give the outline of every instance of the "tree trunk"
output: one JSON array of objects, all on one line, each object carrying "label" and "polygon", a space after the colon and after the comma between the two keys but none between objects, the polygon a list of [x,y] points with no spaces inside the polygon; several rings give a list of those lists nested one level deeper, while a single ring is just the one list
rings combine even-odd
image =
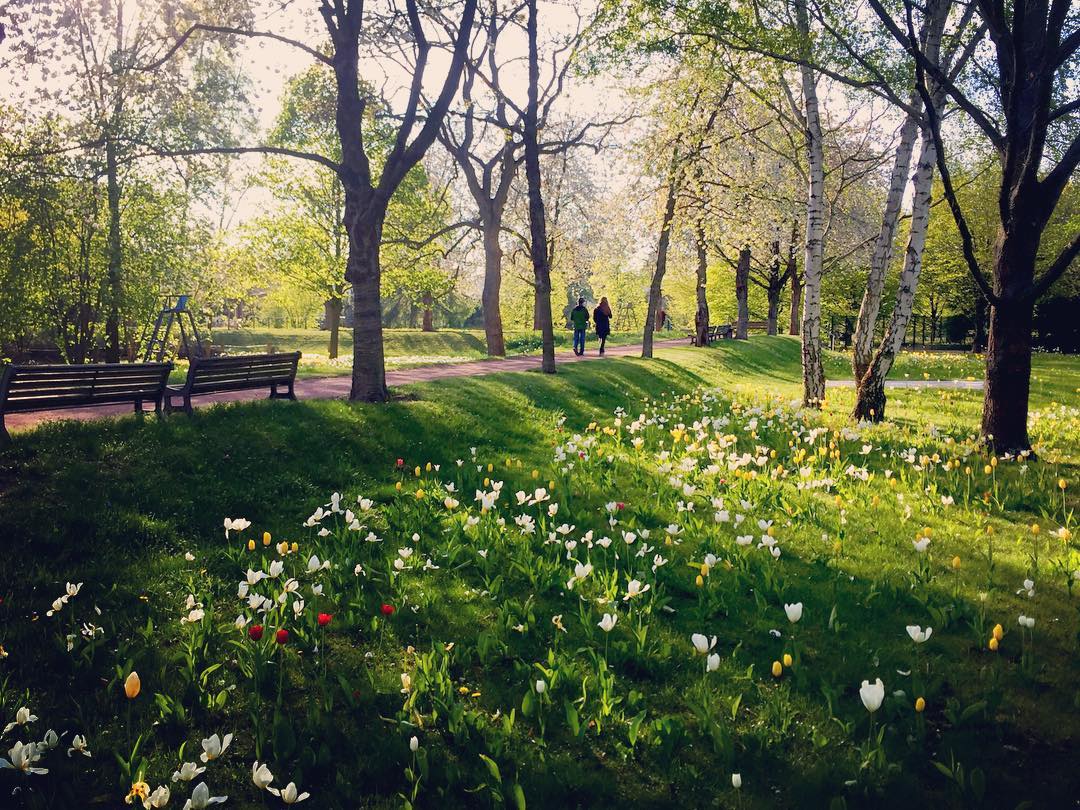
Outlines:
[{"label": "tree trunk", "polygon": [[796,336],[800,336],[800,327],[802,287],[802,280],[800,275],[795,266],[795,259],[792,255],[788,260],[791,267],[790,277],[791,301],[789,329],[789,335]]},{"label": "tree trunk", "polygon": [[121,191],[119,181],[118,159],[115,143],[110,136],[106,141],[106,165],[108,212],[108,237],[107,242],[108,268],[107,272],[108,298],[106,326],[106,362],[115,363],[120,361],[120,339],[119,328],[122,291],[122,273],[123,259],[121,233]]},{"label": "tree trunk", "polygon": [[768,294],[767,327],[767,334],[773,336],[777,335],[777,327],[779,308],[779,301],[781,289],[778,283],[769,287]]},{"label": "tree trunk", "polygon": [[[807,60],[799,64],[803,96],[805,133],[809,179],[808,186],[805,239],[802,332],[803,403],[805,407],[819,408],[825,397],[825,381],[820,330],[824,240],[824,164],[823,141],[815,74]],[[796,0],[796,17],[800,34],[808,39],[810,31],[806,0]]]},{"label": "tree trunk", "polygon": [[529,207],[530,239],[530,252],[534,272],[535,296],[535,315],[542,333],[542,372],[555,374],[554,340],[551,301],[551,283],[545,207],[543,198],[538,133],[539,93],[539,60],[537,40],[538,15],[537,0],[528,0],[527,36],[528,40],[528,99],[524,119],[524,148]]},{"label": "tree trunk", "polygon": [[974,325],[974,330],[973,341],[971,349],[972,353],[982,353],[986,347],[986,300],[981,291],[976,288],[974,292],[975,298]]},{"label": "tree trunk", "polygon": [[433,309],[434,303],[432,295],[429,291],[425,291],[422,296],[423,314],[423,324],[422,331],[427,332],[434,332],[433,315]]},{"label": "tree trunk", "polygon": [[677,147],[669,169],[666,198],[657,250],[657,255],[649,290],[648,307],[643,331],[642,358],[653,358],[654,333],[661,308],[662,284],[666,271],[671,232],[671,227],[675,212],[678,194],[679,155]]},{"label": "tree trunk", "polygon": [[885,414],[884,382],[901,348],[911,320],[929,222],[932,185],[936,154],[930,131],[926,129],[922,136],[919,159],[912,181],[913,188],[912,215],[904,266],[900,276],[892,315],[881,342],[862,378],[858,380],[856,399],[853,415],[858,420],[881,421]]},{"label": "tree trunk", "polygon": [[743,246],[740,250],[736,270],[736,294],[738,311],[735,334],[735,338],[741,340],[748,340],[748,322],[749,318],[748,305],[748,293],[751,252],[749,246]]},{"label": "tree trunk", "polygon": [[696,269],[696,290],[697,306],[695,315],[696,345],[700,347],[708,345],[708,336],[710,315],[707,299],[707,255],[705,233],[700,221],[697,226],[696,239],[697,260]]},{"label": "tree trunk", "polygon": [[[918,128],[918,120],[913,111],[908,113],[901,128],[880,229],[875,241],[871,256],[866,288],[864,292],[855,329],[852,363],[855,380],[862,379],[872,359],[872,347],[887,271],[892,258],[893,246],[903,198],[908,182],[912,156]],[[912,100],[912,106],[921,107],[917,94]]]},{"label": "tree trunk", "polygon": [[332,360],[339,357],[339,345],[340,325],[343,302],[341,298],[336,296],[327,300],[324,305],[325,320],[329,333],[328,357]]},{"label": "tree trunk", "polygon": [[382,221],[369,222],[350,216],[348,225],[350,238],[346,278],[353,286],[353,363],[350,401],[382,402],[388,400],[388,391],[385,380],[385,370],[380,283],[380,261],[379,252],[382,228]]},{"label": "tree trunk", "polygon": [[501,292],[501,266],[503,255],[500,243],[500,232],[497,224],[485,226],[483,233],[485,272],[482,296],[482,306],[488,356],[505,356],[506,352],[500,304]]},{"label": "tree trunk", "polygon": [[986,353],[986,368],[982,434],[998,453],[1016,454],[1030,449],[1027,427],[1028,402],[1030,387],[1033,310],[1030,301],[1007,302],[991,307],[989,338]]}]

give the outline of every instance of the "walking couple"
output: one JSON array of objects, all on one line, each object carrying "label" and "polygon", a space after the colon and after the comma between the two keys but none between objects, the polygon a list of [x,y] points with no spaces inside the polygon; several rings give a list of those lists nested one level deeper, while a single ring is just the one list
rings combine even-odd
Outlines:
[{"label": "walking couple", "polygon": [[[590,314],[585,305],[585,297],[579,297],[577,306],[571,311],[570,318],[574,330],[573,341],[574,354],[580,356],[585,353],[586,332],[590,321]],[[610,306],[606,297],[602,297],[599,303],[592,313],[592,318],[599,343],[599,354],[604,356],[606,340],[610,332],[610,321],[612,313]]]}]

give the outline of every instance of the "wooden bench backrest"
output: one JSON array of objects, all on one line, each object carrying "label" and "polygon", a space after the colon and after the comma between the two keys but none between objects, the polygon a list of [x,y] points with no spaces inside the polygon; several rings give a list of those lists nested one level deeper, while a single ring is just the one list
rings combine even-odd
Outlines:
[{"label": "wooden bench backrest", "polygon": [[288,385],[295,378],[300,352],[193,358],[184,389],[190,393],[225,391],[280,384]]},{"label": "wooden bench backrest", "polygon": [[768,321],[747,321],[747,329],[768,329]]},{"label": "wooden bench backrest", "polygon": [[8,365],[0,376],[0,410],[12,412],[78,407],[90,405],[124,403],[139,401],[155,401],[161,396],[173,363],[123,363],[119,364],[56,365]]}]

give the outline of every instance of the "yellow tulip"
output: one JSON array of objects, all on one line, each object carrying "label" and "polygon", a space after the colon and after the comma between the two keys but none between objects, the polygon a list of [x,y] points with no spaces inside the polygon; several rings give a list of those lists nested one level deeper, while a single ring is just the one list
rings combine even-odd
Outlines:
[{"label": "yellow tulip", "polygon": [[432,468],[432,466],[431,462],[427,462],[425,466],[425,471],[430,472],[431,472]]},{"label": "yellow tulip", "polygon": [[790,668],[793,663],[792,655],[785,653],[783,657],[783,665]]},{"label": "yellow tulip", "polygon": [[531,477],[535,480],[539,477],[539,472],[537,469],[533,469],[531,473]]},{"label": "yellow tulip", "polygon": [[264,546],[269,546],[272,541],[271,535],[268,531],[263,533],[262,541]]},{"label": "yellow tulip", "polygon": [[698,574],[695,579],[695,585],[699,588],[703,587],[704,583],[704,579],[702,575]]},{"label": "yellow tulip", "polygon": [[292,553],[294,553],[298,552],[298,547],[299,549],[298,543],[294,541],[291,545],[290,549]]},{"label": "yellow tulip", "polygon": [[1067,486],[1067,482],[1064,478],[1060,478],[1058,481],[1058,485],[1059,489],[1064,490],[1065,490]]},{"label": "yellow tulip", "polygon": [[782,665],[780,661],[774,661],[772,665],[771,671],[773,676],[777,678],[781,677],[782,673]]},{"label": "yellow tulip", "polygon": [[990,475],[992,471],[992,467],[989,465],[985,465],[984,470],[984,474],[989,475]]},{"label": "yellow tulip", "polygon": [[925,699],[920,696],[915,702],[915,711],[918,713],[922,713],[925,709]]},{"label": "yellow tulip", "polygon": [[424,498],[425,494],[423,489],[418,489],[415,494],[415,499],[420,500]]},{"label": "yellow tulip", "polygon": [[951,562],[952,568],[956,570],[960,569],[961,565],[961,558],[955,555]]},{"label": "yellow tulip", "polygon": [[1034,535],[1038,535],[1040,531],[1040,526],[1036,523],[1031,525],[1031,533]]},{"label": "yellow tulip", "polygon": [[137,671],[132,671],[127,677],[124,682],[124,690],[125,694],[128,699],[133,699],[137,698],[141,690],[141,681]]},{"label": "yellow tulip", "polygon": [[414,473],[415,477],[420,477],[421,473],[421,469],[418,464],[414,469]]},{"label": "yellow tulip", "polygon": [[1001,640],[1003,637],[1003,629],[1001,624],[996,624],[992,631],[992,635],[995,640]]},{"label": "yellow tulip", "polygon": [[396,490],[399,492],[402,490],[402,485],[401,481],[397,481],[395,485]]},{"label": "yellow tulip", "polygon": [[991,637],[988,646],[990,651],[997,651],[999,647],[999,641],[996,637]]},{"label": "yellow tulip", "polygon": [[256,547],[256,544],[254,539],[250,539],[247,544],[247,547],[249,551],[254,551]]}]

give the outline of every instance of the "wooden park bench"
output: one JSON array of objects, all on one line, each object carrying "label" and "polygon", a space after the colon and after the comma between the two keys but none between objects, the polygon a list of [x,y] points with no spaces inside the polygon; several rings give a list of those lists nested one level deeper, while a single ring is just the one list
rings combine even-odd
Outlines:
[{"label": "wooden park bench", "polygon": [[100,405],[133,403],[136,413],[143,413],[143,402],[153,402],[157,413],[161,413],[164,394],[172,363],[161,363],[9,365],[0,373],[0,443],[11,440],[3,421],[6,414],[47,410],[80,408]]},{"label": "wooden park bench", "polygon": [[[716,324],[708,327],[706,334],[706,339],[707,343],[711,343],[716,340],[729,338],[733,336],[734,324]],[[697,340],[697,332],[688,332],[687,335],[692,344]]]},{"label": "wooden park bench", "polygon": [[183,411],[192,413],[192,396],[240,390],[269,388],[271,399],[295,399],[294,383],[301,352],[191,358],[192,359],[185,383],[181,386],[171,386],[165,389],[165,410],[170,413],[174,408],[173,397],[183,398]]}]

